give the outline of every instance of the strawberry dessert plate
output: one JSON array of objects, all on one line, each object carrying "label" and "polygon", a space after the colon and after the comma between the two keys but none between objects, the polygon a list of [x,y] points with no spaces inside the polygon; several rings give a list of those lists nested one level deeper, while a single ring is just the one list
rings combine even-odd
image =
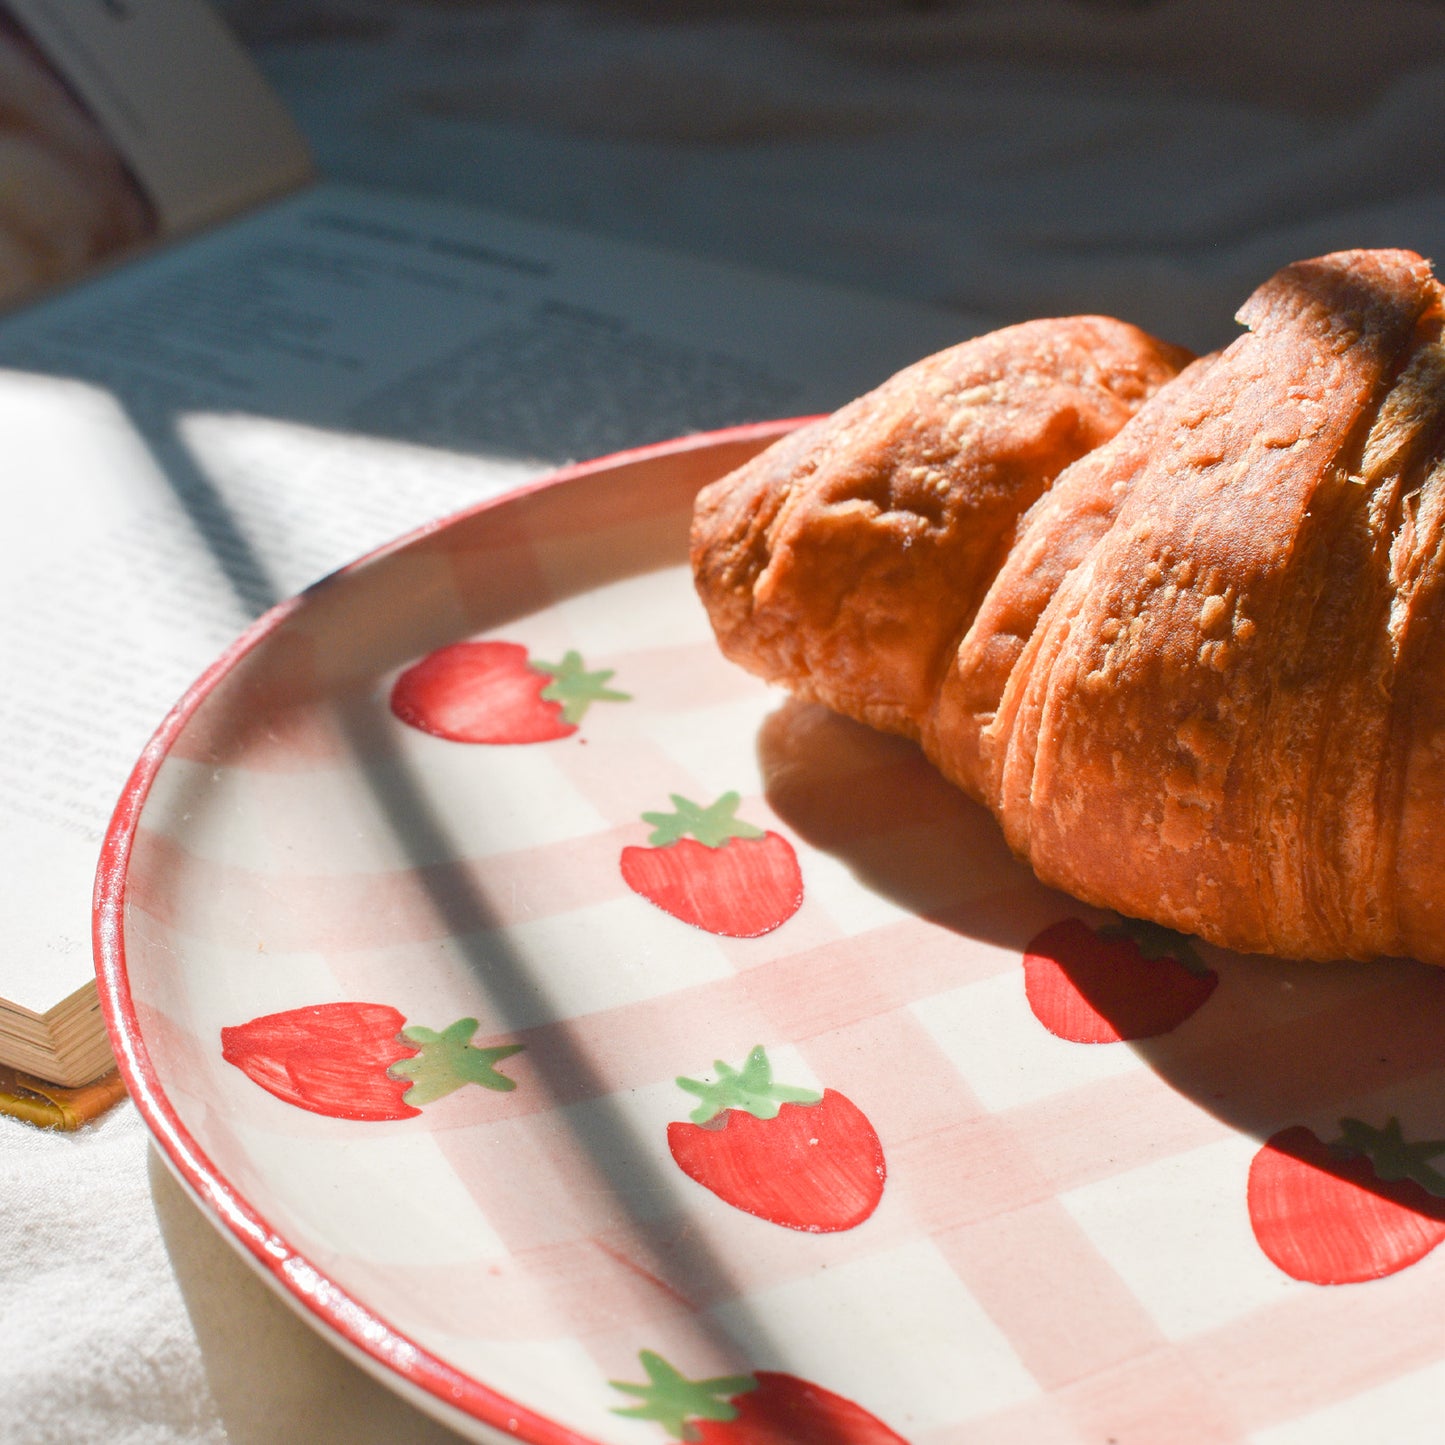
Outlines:
[{"label": "strawberry dessert plate", "polygon": [[989,816],[936,775],[915,748],[774,691],[721,658],[692,589],[686,548],[693,495],[792,427],[782,421],[679,441],[574,467],[390,545],[267,614],[181,700],[137,765],[107,837],[97,886],[96,961],[116,1058],[164,1158],[219,1230],[310,1323],[417,1405],[484,1445],[1036,1445],[1128,1440],[1290,1445],[1323,1439],[1428,1438],[1445,1388],[1445,1334],[1434,1328],[1445,1269],[1445,972],[1413,964],[1310,966],[1239,957],[1051,893],[1009,854]]}]

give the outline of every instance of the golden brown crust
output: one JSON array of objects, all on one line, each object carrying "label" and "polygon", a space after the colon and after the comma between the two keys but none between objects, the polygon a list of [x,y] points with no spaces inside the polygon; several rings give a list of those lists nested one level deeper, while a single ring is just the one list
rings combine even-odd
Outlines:
[{"label": "golden brown crust", "polygon": [[[716,483],[700,508],[694,542],[700,587],[731,656],[853,716],[914,735],[941,769],[995,811],[1013,848],[1045,879],[1086,900],[1247,950],[1323,958],[1408,954],[1445,964],[1445,357],[1440,286],[1413,252],[1346,252],[1287,267],[1259,288],[1239,314],[1250,330],[1226,350],[1166,380],[1182,358],[1159,349],[1153,373],[1137,361],[1131,421],[1101,402],[1088,408],[1050,388],[1086,388],[1082,364],[1051,383],[1043,354],[1007,331],[976,351],[998,369],[999,408],[956,424],[956,390],[916,378],[791,442],[785,458],[755,460],[744,483]],[[895,479],[941,436],[959,437],[938,526],[924,529]],[[1037,441],[1067,405],[1091,412],[1090,444],[1055,478],[1018,460],[1066,451]],[[724,518],[744,494],[763,516],[731,572]],[[857,506],[840,528],[847,493],[813,479],[861,477],[875,503],[898,494],[903,507]],[[908,528],[931,539],[922,568],[902,570],[896,549]],[[926,397],[915,442],[898,410],[910,394]],[[1082,331],[1062,330],[1061,356],[1092,344]],[[973,355],[950,363],[967,376]]]},{"label": "golden brown crust", "polygon": [[1143,402],[1188,359],[1188,354],[1107,317],[1024,323],[954,347],[910,367],[840,412],[793,435],[699,496],[693,532],[693,568],[724,652],[753,670],[877,727],[915,735],[955,643],[964,632],[1004,554],[1017,519],[1064,467],[1114,434]]},{"label": "golden brown crust", "polygon": [[1043,622],[1038,656],[1029,672],[998,804],[1012,838],[1044,878],[1079,894],[1150,916],[1236,947],[1289,954],[1372,956],[1398,950],[1388,910],[1351,895],[1363,880],[1374,894],[1383,882],[1371,856],[1395,820],[1378,817],[1382,737],[1392,676],[1387,644],[1389,508],[1373,506],[1389,476],[1361,477],[1371,421],[1407,353],[1433,286],[1418,260],[1396,254],[1287,268],[1255,293],[1245,313],[1253,328],[1213,364],[1195,395],[1167,411],[1172,424],[1088,562],[1060,587]]},{"label": "golden brown crust", "polygon": [[[947,774],[974,795],[986,801],[999,795],[1009,726],[997,719],[1009,684],[1043,614],[1064,579],[1079,566],[1108,531],[1132,483],[1155,450],[1167,412],[1156,406],[1065,471],[1019,522],[1012,545],[950,663],[922,731],[926,748]],[[1214,357],[1195,360],[1167,387],[1176,404],[1196,390]],[[1010,710],[1016,700],[1017,688],[1009,697]]]}]

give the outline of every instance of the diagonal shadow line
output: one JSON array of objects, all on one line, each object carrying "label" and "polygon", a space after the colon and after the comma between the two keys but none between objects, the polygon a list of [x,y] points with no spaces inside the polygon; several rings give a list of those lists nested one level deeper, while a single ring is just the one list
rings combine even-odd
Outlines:
[{"label": "diagonal shadow line", "polygon": [[[416,875],[455,945],[471,967],[509,1033],[535,1025],[539,985],[522,956],[507,943],[505,933],[483,891],[456,870],[421,866],[423,861],[462,856],[429,804],[426,792],[398,748],[385,716],[369,697],[339,709],[343,730],[373,795],[416,865]],[[588,1057],[584,1042],[570,1029],[548,1030],[547,1054],[537,1059],[541,1084],[553,1100],[582,1097],[589,1106],[585,1133],[566,1107],[553,1110],[577,1139],[581,1154],[592,1162],[599,1186],[642,1226],[638,1232],[648,1259],[627,1261],[655,1278],[664,1292],[680,1294],[693,1310],[697,1330],[730,1357],[737,1358],[737,1344],[723,1328],[700,1313],[701,1301],[740,1300],[727,1259],[689,1230],[686,1255],[679,1260],[655,1243],[635,1209],[613,1191],[608,1176],[622,1173],[644,1193],[672,1193],[678,1176],[614,1102],[611,1090]],[[783,1340],[771,1336],[755,1313],[748,1310],[748,1339],[764,1358],[785,1359]]]},{"label": "diagonal shadow line", "polygon": [[[510,1031],[521,1029],[523,1016],[534,1022],[538,989],[521,956],[508,947],[482,892],[457,880],[457,870],[446,870],[451,881],[445,883],[427,863],[464,856],[428,802],[425,789],[409,771],[374,704],[339,708],[341,723],[357,765],[432,903]],[[608,1175],[622,1169],[648,1192],[665,1193],[676,1181],[610,1097],[609,1089],[571,1033],[558,1030],[546,1058],[536,1058],[539,1081],[555,1101],[567,1092],[591,1101],[586,1133],[566,1108],[554,1111],[576,1138],[581,1157],[590,1159],[599,1184],[639,1225],[650,1259],[628,1262],[654,1278],[661,1292],[688,1299],[693,1327],[727,1358],[737,1358],[738,1344],[720,1324],[699,1311],[693,1297],[742,1305],[725,1258],[689,1232],[685,1258],[669,1258],[648,1235],[646,1223],[610,1185]],[[244,534],[219,490],[194,461],[173,426],[162,436],[132,412],[132,423],[151,444],[167,480],[199,536],[216,559],[238,601],[258,614],[283,600],[265,563]],[[786,1360],[784,1343],[771,1335],[754,1309],[745,1308],[750,1353],[766,1359]]]},{"label": "diagonal shadow line", "polygon": [[234,596],[254,619],[285,599],[273,575],[234,516],[221,491],[196,462],[172,418],[163,426],[127,404],[112,382],[111,392],[127,411],[131,424],[149,445],[173,493],[198,536],[220,568]]}]

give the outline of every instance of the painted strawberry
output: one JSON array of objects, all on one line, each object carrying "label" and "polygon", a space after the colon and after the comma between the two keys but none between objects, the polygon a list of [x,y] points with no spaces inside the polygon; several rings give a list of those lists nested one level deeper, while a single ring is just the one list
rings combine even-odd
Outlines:
[{"label": "painted strawberry", "polygon": [[515,1089],[516,1082],[498,1072],[494,1065],[524,1048],[518,1044],[481,1048],[469,1043],[479,1024],[476,1019],[462,1018],[440,1033],[418,1025],[408,1025],[403,1015],[392,1006],[360,1002],[339,1002],[272,1014],[221,1030],[222,1056],[274,1096],[309,1111],[341,1119],[369,1121],[392,1120],[415,1116],[421,1107],[471,1082],[499,1092]]},{"label": "painted strawberry", "polygon": [[811,1233],[835,1232],[853,1228],[868,1218],[879,1205],[887,1171],[879,1137],[867,1117],[845,1095],[829,1089],[823,1093],[775,1083],[765,1051],[760,1045],[751,1051],[741,1071],[717,1060],[717,1084],[679,1078],[677,1084],[701,1100],[687,1122],[669,1123],[667,1134],[670,1153],[684,1173],[734,1207],[778,1225]]},{"label": "painted strawberry", "polygon": [[594,701],[630,701],[630,695],[607,687],[612,670],[586,671],[580,654],[569,650],[558,664],[532,660],[523,645],[504,641],[469,641],[441,647],[404,671],[396,680],[389,699],[393,713],[404,722],[433,735],[457,742],[501,745],[544,742],[571,736]]},{"label": "painted strawberry", "polygon": [[623,1417],[658,1422],[674,1439],[702,1445],[908,1445],[905,1440],[862,1406],[791,1374],[758,1370],[754,1373],[691,1380],[653,1351],[641,1351],[639,1360],[647,1376],[646,1383],[610,1381],[614,1389],[638,1400],[639,1404],[614,1408],[613,1413]]},{"label": "painted strawberry", "polygon": [[1412,1265],[1445,1240],[1445,1176],[1429,1162],[1445,1151],[1445,1139],[1406,1143],[1397,1119],[1392,1116],[1381,1129],[1349,1117],[1340,1121],[1341,1137],[1327,1144],[1305,1126],[1292,1126],[1274,1134],[1255,1155],[1248,1174],[1247,1203],[1251,1226],[1262,1251],[1291,1278],[1323,1285],[1353,1283],[1383,1277]]},{"label": "painted strawberry", "polygon": [[623,849],[619,863],[625,883],[634,891],[681,921],[716,934],[744,938],[761,936],[781,926],[798,911],[803,899],[803,881],[795,852],[784,837],[736,818],[740,795],[730,791],[705,808],[677,794],[670,794],[674,812],[644,812],[641,819],[653,825],[648,847],[630,846]]},{"label": "painted strawberry", "polygon": [[1077,918],[1071,918],[1049,926],[1028,943],[1023,960],[1026,997],[1035,1016],[1054,1035],[1073,1042],[1094,1044],[1151,1038],[1171,1031],[1201,1007],[1215,989],[1219,978],[1203,962],[1185,937],[1157,925],[1129,918],[1095,931]]}]

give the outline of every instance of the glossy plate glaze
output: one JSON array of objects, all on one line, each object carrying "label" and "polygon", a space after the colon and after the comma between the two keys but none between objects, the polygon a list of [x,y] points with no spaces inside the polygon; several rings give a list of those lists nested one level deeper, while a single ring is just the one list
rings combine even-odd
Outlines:
[{"label": "glossy plate glaze", "polygon": [[1085,909],[1043,888],[1009,856],[990,818],[943,782],[913,749],[766,688],[719,657],[686,570],[692,495],[788,428],[783,423],[688,440],[575,468],[368,557],[270,614],[194,687],[142,757],[107,838],[95,932],[103,998],[125,1078],[171,1166],[226,1232],[293,1304],[383,1378],[477,1440],[616,1445],[953,1445],[957,1442],[1343,1441],[1438,1418],[1445,1338],[1430,1326],[1445,1282],[1445,1177],[1445,974],[1410,964],[1313,968],[1228,955]]}]

